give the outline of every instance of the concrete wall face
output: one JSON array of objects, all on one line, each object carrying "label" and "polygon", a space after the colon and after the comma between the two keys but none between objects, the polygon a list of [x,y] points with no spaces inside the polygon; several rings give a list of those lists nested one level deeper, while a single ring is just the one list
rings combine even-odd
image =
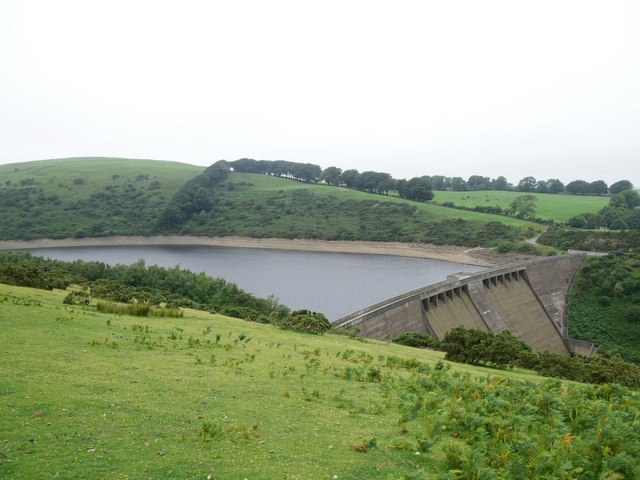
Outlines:
[{"label": "concrete wall face", "polygon": [[427,329],[423,318],[422,309],[419,299],[414,299],[382,313],[360,324],[360,334],[368,338],[373,338],[381,340],[391,340],[403,333],[410,332],[430,333]]},{"label": "concrete wall face", "polygon": [[489,330],[470,297],[469,293],[466,289],[462,291],[451,296],[451,297],[444,295],[444,298],[428,299],[424,301],[425,309],[425,318],[431,330],[436,337],[441,339],[453,326],[463,326],[466,328],[472,328],[484,330]]},{"label": "concrete wall face", "polygon": [[576,272],[584,260],[584,256],[574,255],[560,256],[489,270],[408,293],[405,298],[397,297],[391,300],[388,305],[380,304],[337,322],[339,326],[358,326],[364,337],[389,340],[405,332],[419,332],[431,334],[441,339],[449,330],[458,326],[488,330],[498,333],[507,329],[531,346],[535,351],[546,351],[567,355],[572,353],[593,354],[594,346],[588,342],[577,342],[567,338],[567,301],[568,291]]}]

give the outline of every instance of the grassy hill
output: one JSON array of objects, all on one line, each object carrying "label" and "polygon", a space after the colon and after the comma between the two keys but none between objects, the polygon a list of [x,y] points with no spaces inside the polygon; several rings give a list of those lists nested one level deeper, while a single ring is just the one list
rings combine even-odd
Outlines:
[{"label": "grassy hill", "polygon": [[[577,215],[589,212],[596,213],[608,204],[610,197],[604,196],[586,196],[531,193],[536,199],[536,218],[549,219],[559,222],[564,222]],[[473,208],[477,206],[484,207],[499,207],[503,210],[507,210],[515,197],[525,194],[521,192],[489,191],[456,192],[450,191],[437,191],[435,201],[440,204],[445,203],[452,203],[458,206]]]},{"label": "grassy hill", "polygon": [[340,187],[304,183],[260,174],[232,173],[223,181],[210,190],[211,208],[207,211],[191,212],[181,224],[160,232],[215,236],[238,235],[254,237],[313,238],[331,240],[354,240],[420,242],[444,244],[492,246],[503,240],[516,240],[523,237],[524,233],[541,226],[513,218],[451,209],[436,205],[400,199],[396,197],[371,194]]},{"label": "grassy hill", "polygon": [[[257,237],[309,238],[423,242],[490,246],[504,240],[515,240],[543,227],[514,218],[450,209],[433,204],[416,202],[337,187],[305,183],[266,175],[231,172],[224,182],[207,191],[212,208],[201,214],[197,211],[173,233],[204,235],[243,235]],[[121,235],[148,235],[167,232],[157,227],[160,215],[175,202],[177,194],[205,172],[205,168],[173,162],[95,157],[40,161],[0,166],[0,207],[5,215],[0,228],[0,239],[21,239]]]},{"label": "grassy hill", "polygon": [[36,161],[16,164],[0,165],[0,209],[3,214],[3,220],[0,224],[0,239],[61,238],[75,236],[133,235],[143,235],[150,231],[159,213],[185,182],[202,172],[205,168],[176,162],[116,158],[90,157]]},{"label": "grassy hill", "polygon": [[64,291],[50,292],[0,285],[0,327],[3,334],[3,353],[0,357],[0,431],[0,478],[290,478],[336,478],[340,479],[387,478],[637,478],[640,461],[640,398],[628,390],[610,385],[594,386],[543,379],[525,370],[499,371],[444,362],[440,353],[332,335],[314,336],[186,309],[184,318],[141,318],[99,313],[93,306],[63,306]]}]

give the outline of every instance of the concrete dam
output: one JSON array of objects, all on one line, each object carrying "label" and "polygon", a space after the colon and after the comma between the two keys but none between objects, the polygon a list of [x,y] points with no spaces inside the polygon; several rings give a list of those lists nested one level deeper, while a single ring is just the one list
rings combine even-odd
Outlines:
[{"label": "concrete dam", "polygon": [[585,259],[584,254],[570,254],[554,257],[548,257],[490,269],[473,274],[461,273],[452,275],[445,281],[403,294],[354,313],[333,323],[339,328],[357,328],[362,336],[380,340],[390,340],[405,332],[420,332],[442,339],[446,332],[458,326],[492,331],[496,334],[508,329],[518,338],[530,345],[534,351],[545,351],[565,355],[577,354],[587,356],[594,355],[598,348],[595,344],[568,338],[568,294],[575,275]]}]

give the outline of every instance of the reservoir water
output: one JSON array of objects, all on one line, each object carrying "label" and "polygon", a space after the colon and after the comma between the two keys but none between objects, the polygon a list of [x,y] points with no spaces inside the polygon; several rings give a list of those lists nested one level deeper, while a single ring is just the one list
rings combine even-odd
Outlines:
[{"label": "reservoir water", "polygon": [[446,279],[447,275],[460,271],[473,272],[480,271],[481,267],[436,260],[381,255],[301,252],[297,251],[217,247],[193,247],[121,246],[115,247],[94,247],[48,248],[26,250],[34,255],[69,261],[75,260],[98,261],[108,264],[131,264],[141,259],[148,265],[171,267],[179,266],[197,273],[201,272],[235,283],[244,290],[260,297],[275,296],[282,303],[293,309],[305,308],[323,313],[332,321],[371,305],[403,293]]}]

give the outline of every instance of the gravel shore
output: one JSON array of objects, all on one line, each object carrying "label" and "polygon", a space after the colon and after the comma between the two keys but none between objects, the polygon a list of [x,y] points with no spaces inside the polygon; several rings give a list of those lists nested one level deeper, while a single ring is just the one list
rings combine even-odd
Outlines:
[{"label": "gravel shore", "polygon": [[397,242],[331,241],[307,239],[228,237],[180,236],[115,236],[109,237],[51,239],[41,239],[26,241],[0,241],[0,249],[26,249],[93,246],[132,246],[139,245],[162,246],[211,246],[243,248],[290,250],[320,252],[374,254],[409,257],[434,259],[471,265],[491,267],[515,262],[528,258],[520,255],[501,255],[490,249],[428,244],[406,244]]}]

